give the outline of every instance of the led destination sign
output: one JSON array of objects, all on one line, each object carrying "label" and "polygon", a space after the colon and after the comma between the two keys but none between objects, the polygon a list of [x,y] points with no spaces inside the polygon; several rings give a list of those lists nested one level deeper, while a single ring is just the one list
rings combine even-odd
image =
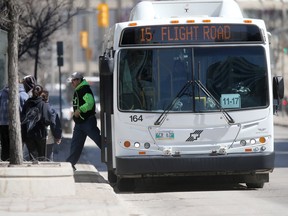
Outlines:
[{"label": "led destination sign", "polygon": [[198,25],[176,25],[154,26],[150,26],[132,27],[124,29],[122,33],[122,37],[120,43],[121,46],[132,45],[148,45],[171,44],[185,44],[214,43],[221,43],[244,42],[261,42],[262,40],[260,30],[257,26],[253,25],[237,24],[200,24]]}]

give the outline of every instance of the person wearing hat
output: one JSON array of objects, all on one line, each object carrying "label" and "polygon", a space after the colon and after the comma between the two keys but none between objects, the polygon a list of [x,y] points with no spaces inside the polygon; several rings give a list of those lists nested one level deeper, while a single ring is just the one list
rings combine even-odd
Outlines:
[{"label": "person wearing hat", "polygon": [[31,75],[28,75],[24,77],[22,81],[24,87],[26,92],[29,93],[33,88],[37,82],[36,81],[35,77]]},{"label": "person wearing hat", "polygon": [[73,102],[73,108],[74,112],[73,119],[75,123],[71,143],[70,154],[66,161],[71,163],[72,167],[73,167],[74,171],[76,170],[75,165],[78,161],[81,155],[87,136],[91,138],[95,142],[97,146],[101,149],[101,138],[100,131],[97,125],[97,122],[95,110],[95,103],[94,96],[91,89],[89,84],[84,78],[82,74],[78,72],[74,72],[68,80],[71,84],[74,89]]},{"label": "person wearing hat", "polygon": [[[9,88],[10,87],[6,86],[0,91],[0,107],[1,111],[0,116],[0,126],[1,148],[1,161],[5,161],[9,160],[10,156],[10,150],[9,129],[9,109],[8,104],[9,92]],[[19,88],[18,86],[19,92],[19,93],[20,104],[19,109],[21,113],[23,106],[25,102],[29,97],[28,93],[33,87],[36,83],[36,79],[33,76],[29,75],[23,78],[23,80],[19,82]]]}]

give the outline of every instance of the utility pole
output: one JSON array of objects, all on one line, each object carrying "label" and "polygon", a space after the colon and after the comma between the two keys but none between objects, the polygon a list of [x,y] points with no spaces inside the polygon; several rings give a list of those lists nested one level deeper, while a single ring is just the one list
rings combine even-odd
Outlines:
[{"label": "utility pole", "polygon": [[[90,63],[91,59],[91,51],[92,53],[91,46],[93,40],[92,33],[92,32],[90,28],[90,13],[88,12],[85,15],[85,30],[88,34],[87,38],[87,42],[88,44],[84,51],[85,51],[85,70],[86,68],[85,74],[87,75],[91,75]],[[89,10],[89,0],[85,0],[85,5],[86,11],[90,11]]]},{"label": "utility pole", "polygon": [[63,51],[63,43],[62,41],[58,41],[57,44],[57,56],[58,54],[57,60],[57,64],[59,68],[59,97],[60,113],[60,119],[62,123],[62,94],[61,85],[62,87],[61,80],[61,66],[65,65],[64,64],[63,55],[64,54]]}]

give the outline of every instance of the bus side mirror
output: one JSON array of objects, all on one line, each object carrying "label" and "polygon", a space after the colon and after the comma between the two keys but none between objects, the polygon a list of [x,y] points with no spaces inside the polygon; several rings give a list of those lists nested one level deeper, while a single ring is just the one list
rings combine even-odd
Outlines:
[{"label": "bus side mirror", "polygon": [[114,65],[114,59],[104,55],[105,56],[99,56],[99,71],[101,75],[111,75],[113,73]]},{"label": "bus side mirror", "polygon": [[273,98],[277,100],[282,99],[283,99],[284,95],[284,81],[282,77],[283,76],[277,76],[273,77]]}]

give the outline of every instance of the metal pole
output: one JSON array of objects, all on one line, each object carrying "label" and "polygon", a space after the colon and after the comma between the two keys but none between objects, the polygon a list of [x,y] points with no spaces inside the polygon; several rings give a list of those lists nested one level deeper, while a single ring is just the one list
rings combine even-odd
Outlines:
[{"label": "metal pole", "polygon": [[61,85],[62,87],[61,80],[61,66],[59,66],[59,98],[60,112],[60,120],[62,123],[62,94]]}]

